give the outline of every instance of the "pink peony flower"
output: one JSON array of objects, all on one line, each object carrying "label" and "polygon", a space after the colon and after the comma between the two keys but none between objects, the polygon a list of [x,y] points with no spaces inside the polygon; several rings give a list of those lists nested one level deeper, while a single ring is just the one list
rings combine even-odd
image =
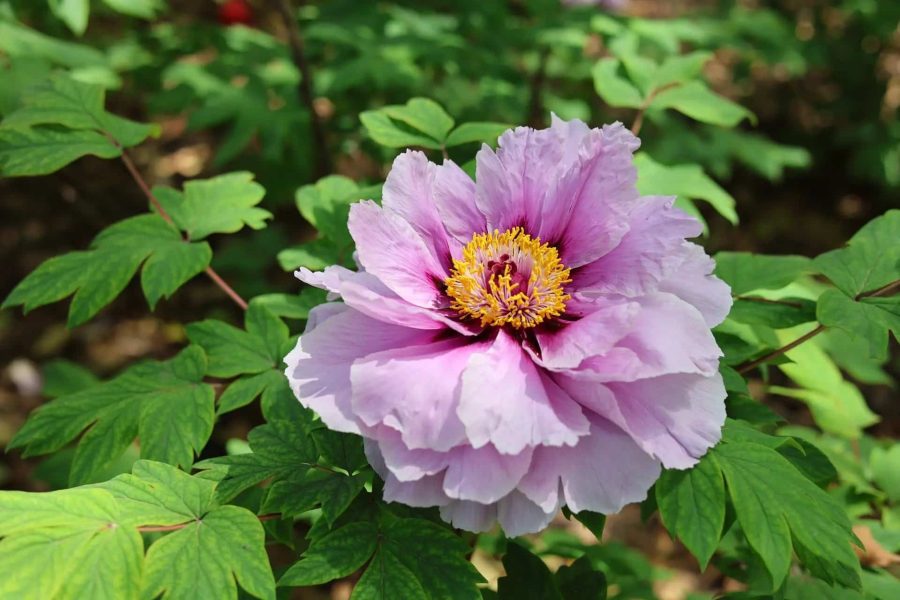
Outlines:
[{"label": "pink peony flower", "polygon": [[639,197],[632,157],[640,141],[619,123],[598,129],[555,119],[549,129],[516,128],[505,133],[496,152],[485,145],[477,155],[477,183],[451,161],[433,165],[421,152],[408,151],[397,158],[384,186],[383,205],[368,201],[352,205],[348,226],[358,248],[359,273],[335,265],[318,274],[302,268],[296,276],[343,299],[316,307],[295,349],[285,358],[291,387],[303,405],[315,410],[331,429],[364,435],[369,461],[384,480],[384,499],[414,506],[439,506],[443,518],[459,528],[481,532],[498,521],[510,537],[543,529],[563,504],[573,511],[617,512],[627,503],[643,500],[663,467],[688,469],[718,440],[725,417],[725,390],[717,368],[721,353],[709,329],[725,318],[731,303],[729,287],[711,274],[714,264],[701,247],[684,240],[702,232],[698,221],[673,207],[673,197]]}]

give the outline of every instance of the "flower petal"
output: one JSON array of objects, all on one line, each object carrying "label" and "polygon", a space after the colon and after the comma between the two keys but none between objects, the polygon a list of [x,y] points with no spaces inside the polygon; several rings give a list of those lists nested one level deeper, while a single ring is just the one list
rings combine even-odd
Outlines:
[{"label": "flower petal", "polygon": [[435,333],[387,324],[370,318],[343,305],[330,303],[318,306],[312,309],[306,330],[291,353],[285,359],[287,367],[285,372],[292,390],[302,404],[318,413],[329,427],[338,431],[360,433],[351,405],[350,365],[357,358],[389,348],[403,347],[430,342]]},{"label": "flower petal", "polygon": [[383,499],[387,502],[396,502],[415,507],[422,507],[443,506],[453,501],[443,492],[442,485],[443,475],[429,475],[415,481],[402,482],[389,472],[384,479],[384,486]]},{"label": "flower petal", "polygon": [[446,270],[425,244],[410,224],[397,214],[383,209],[373,202],[367,201],[351,205],[348,227],[357,247],[359,261],[366,271],[375,276],[400,297],[417,306],[439,309],[447,303],[440,290],[441,283],[447,276]]},{"label": "flower petal", "polygon": [[713,327],[721,323],[727,317],[732,305],[731,289],[726,283],[712,274],[715,268],[715,261],[705,253],[703,248],[695,244],[685,242],[682,247],[683,263],[659,283],[659,290],[673,294],[697,308],[703,316],[708,327]]},{"label": "flower petal", "polygon": [[659,462],[649,456],[623,431],[604,419],[594,416],[591,420],[590,434],[582,438],[577,446],[556,448],[542,447],[535,451],[532,467],[528,474],[519,484],[518,489],[544,510],[551,504],[561,482],[566,504],[574,512],[589,510],[606,514],[617,513],[625,504],[643,500],[660,473]]},{"label": "flower petal", "polygon": [[352,406],[357,417],[370,426],[384,423],[400,431],[403,442],[411,449],[422,448],[445,451],[466,441],[465,429],[456,412],[459,401],[462,372],[473,353],[482,351],[484,344],[461,343],[461,338],[407,348],[396,348],[368,355],[353,364],[351,371],[353,390]]},{"label": "flower petal", "polygon": [[580,436],[587,432],[588,424],[577,405],[551,381],[544,378],[520,344],[504,331],[500,329],[488,350],[472,355],[462,377],[462,385],[458,414],[465,427],[470,442],[476,449],[491,442],[501,453],[517,454],[527,447],[541,444],[554,445],[574,445]]},{"label": "flower petal", "polygon": [[442,519],[457,528],[478,533],[488,531],[496,523],[497,509],[495,504],[487,505],[469,501],[456,500],[440,507],[440,514]]},{"label": "flower petal", "polygon": [[514,491],[498,502],[497,507],[497,516],[506,536],[511,538],[531,533],[536,533],[547,527],[559,510],[558,504],[549,511],[545,511],[520,492]]},{"label": "flower petal", "polygon": [[426,449],[410,449],[402,442],[399,432],[383,425],[368,432],[377,439],[379,452],[388,471],[395,476],[398,480],[403,482],[419,480],[426,476],[433,475],[445,469],[450,458],[448,453],[438,452]]},{"label": "flower petal", "polygon": [[443,164],[437,168],[434,179],[433,196],[436,207],[447,233],[462,246],[466,244],[472,239],[473,234],[487,231],[485,216],[479,211],[476,205],[476,184],[463,170],[452,161],[446,159]]},{"label": "flower petal", "polygon": [[447,453],[448,466],[444,477],[443,486],[444,491],[450,498],[486,503],[495,502],[512,491],[527,472],[531,461],[532,449],[528,448],[516,455],[502,454],[492,446],[488,445],[477,449],[470,446],[460,446]]}]

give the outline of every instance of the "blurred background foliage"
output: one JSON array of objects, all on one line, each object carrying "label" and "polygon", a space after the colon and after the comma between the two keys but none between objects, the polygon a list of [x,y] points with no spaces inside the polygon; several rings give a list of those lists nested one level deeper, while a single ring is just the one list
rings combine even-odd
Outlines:
[{"label": "blurred background foliage", "polygon": [[[268,227],[214,240],[213,266],[245,297],[299,288],[289,270],[352,260],[341,206],[362,197],[375,198],[397,147],[419,146],[437,161],[444,154],[468,168],[480,140],[494,138],[504,124],[548,125],[551,113],[598,124],[642,116],[641,191],[679,193],[679,204],[706,220],[708,250],[811,256],[840,246],[867,221],[900,203],[900,2],[883,0],[631,0],[617,13],[590,6],[564,9],[557,0],[328,0],[292,4],[279,0],[213,2],[209,0],[60,1],[0,0],[0,117],[20,107],[23,91],[56,71],[105,88],[110,112],[159,125],[159,136],[134,149],[133,156],[153,183],[180,188],[187,179],[250,170],[267,191],[261,206],[276,215]],[[900,405],[895,384],[900,368],[895,339],[886,356],[870,358],[861,343],[835,329],[793,352],[764,379],[752,379],[746,392],[793,424],[782,431],[817,444],[838,470],[832,494],[842,499],[864,544],[863,565],[896,570],[900,552],[900,446]],[[9,309],[0,313],[0,446],[5,446],[31,409],[40,404],[42,386],[66,386],[82,375],[66,360],[74,360],[105,377],[140,357],[168,358],[186,337],[181,322],[210,315],[237,322],[238,315],[206,281],[195,281],[148,317],[136,283],[94,322],[66,331],[64,305],[53,305],[22,318]],[[105,225],[134,214],[144,200],[119,162],[88,158],[70,165],[51,178],[0,179],[0,277],[4,296],[44,259],[87,244]],[[602,547],[562,525],[533,542],[550,563],[587,554],[622,598],[702,598],[741,587],[725,568],[696,575],[696,562],[658,526],[647,530],[637,510],[610,520]],[[720,327],[719,339],[736,365],[765,347],[777,347],[809,329],[755,322],[751,310]],[[39,490],[65,486],[71,450],[41,461],[6,454],[0,465],[0,488]],[[761,293],[767,297],[815,300],[824,289],[801,260]],[[227,415],[212,439],[210,456],[232,450],[261,417],[250,407]],[[440,106],[420,105],[430,125],[453,116],[445,130],[430,135],[399,108],[411,98],[428,98]],[[505,542],[481,536],[475,561],[484,572],[500,571],[493,556]],[[817,581],[794,578],[789,585],[789,598],[830,598]],[[867,589],[896,590],[887,571],[867,571]],[[126,471],[135,454],[106,475]],[[742,541],[725,537],[724,554]]]}]

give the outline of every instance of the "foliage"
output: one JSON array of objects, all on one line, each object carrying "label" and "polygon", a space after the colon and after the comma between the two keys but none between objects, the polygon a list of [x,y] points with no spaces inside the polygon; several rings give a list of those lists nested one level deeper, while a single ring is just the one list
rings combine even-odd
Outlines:
[{"label": "foliage", "polygon": [[[842,119],[864,123],[855,132],[823,142],[816,134],[776,140],[751,130],[758,117],[711,74],[721,52],[733,53],[735,79],[756,67],[777,65],[797,79],[815,65],[843,59],[843,47],[862,39],[888,40],[894,3],[838,2],[854,29],[838,42],[801,44],[783,13],[726,2],[715,12],[664,20],[620,16],[587,8],[564,10],[553,0],[499,3],[321,2],[288,14],[287,30],[303,36],[304,48],[251,26],[227,28],[177,18],[175,4],[151,0],[50,0],[0,4],[0,177],[32,177],[118,158],[147,199],[146,211],[106,221],[89,246],[46,259],[12,289],[1,306],[29,311],[70,298],[67,327],[80,327],[127,302],[117,299],[137,273],[150,310],[170,310],[169,299],[203,272],[244,312],[241,322],[226,308],[184,327],[185,344],[163,360],[142,360],[103,380],[68,362],[46,364],[44,394],[50,399],[31,414],[6,448],[64,463],[66,488],[48,492],[0,491],[0,596],[20,598],[275,598],[278,588],[317,586],[352,577],[353,599],[524,598],[568,600],[653,597],[652,583],[662,575],[640,553],[616,542],[593,544],[558,528],[530,540],[509,541],[493,531],[474,537],[452,530],[430,510],[385,503],[359,436],[332,432],[296,402],[282,372],[282,357],[293,347],[311,308],[327,300],[320,290],[270,289],[244,300],[218,273],[230,261],[257,275],[276,262],[285,271],[355,263],[346,222],[351,202],[380,198],[384,165],[407,146],[458,162],[470,174],[480,144],[495,145],[508,124],[545,122],[549,111],[594,122],[626,120],[645,142],[636,159],[641,193],[677,196],[677,204],[715,229],[733,232],[744,207],[725,185],[742,168],[771,183],[826,156],[824,147],[850,150],[852,175],[896,190],[899,128],[878,126],[871,82],[844,68],[841,83],[861,93],[860,106],[837,106]],[[722,442],[690,470],[664,472],[641,510],[645,517],[658,511],[663,525],[705,568],[715,568],[747,589],[733,598],[900,598],[897,574],[855,555],[864,525],[887,553],[900,551],[900,450],[865,431],[879,420],[858,384],[892,384],[885,370],[891,336],[900,339],[900,210],[890,209],[861,227],[845,246],[813,257],[725,251],[715,255],[716,274],[730,285],[736,303],[715,334],[722,349],[729,418]],[[129,119],[119,112],[159,122],[180,114],[189,133],[213,140],[215,175],[148,187],[141,151],[160,147],[166,128]],[[758,399],[761,391],[793,400],[809,411],[812,427],[791,425]],[[490,588],[471,562],[472,547],[502,562],[505,575]],[[257,424],[223,453],[227,419],[235,412],[253,414]],[[358,157],[348,176],[316,170],[339,155]],[[605,516],[570,514],[600,540]]]}]

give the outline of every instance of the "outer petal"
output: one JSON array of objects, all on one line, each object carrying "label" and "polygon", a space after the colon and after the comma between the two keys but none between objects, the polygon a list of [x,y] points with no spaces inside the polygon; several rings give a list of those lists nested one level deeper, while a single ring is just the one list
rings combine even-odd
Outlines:
[{"label": "outer petal", "polygon": [[641,198],[635,205],[628,218],[629,230],[615,249],[573,273],[572,287],[584,295],[613,293],[633,297],[655,291],[660,281],[669,275],[683,262],[684,258],[680,251],[686,237],[694,237],[702,233],[702,227],[697,220],[672,206],[675,198],[651,196]]},{"label": "outer petal", "polygon": [[670,375],[626,383],[612,383],[600,384],[586,372],[556,376],[560,385],[592,413],[600,415],[614,423],[632,437],[645,452],[661,460],[667,468],[689,468],[708,450],[719,441],[725,418],[725,391],[721,376],[706,377],[686,374]]},{"label": "outer petal", "polygon": [[409,482],[402,482],[389,472],[384,479],[384,488],[383,497],[386,502],[396,502],[415,507],[444,506],[452,501],[442,490],[442,475],[425,476],[418,480]]},{"label": "outer petal", "polygon": [[408,150],[396,157],[383,187],[383,208],[399,215],[410,224],[429,248],[432,254],[445,268],[449,268],[449,249],[446,231],[441,221],[433,195],[433,188],[437,166],[429,161],[423,152]]},{"label": "outer petal", "polygon": [[437,169],[434,180],[433,195],[436,207],[447,233],[459,244],[464,245],[468,243],[475,233],[481,233],[487,230],[485,217],[478,209],[476,205],[476,186],[474,181],[458,166],[453,161],[445,160],[442,166]]},{"label": "outer petal", "polygon": [[403,442],[411,449],[422,448],[443,451],[466,442],[465,429],[456,412],[459,401],[462,372],[473,353],[481,351],[485,344],[464,344],[457,338],[426,345],[392,349],[372,354],[356,361],[351,370],[353,393],[352,405],[356,416],[370,426],[382,423],[399,431]]},{"label": "outer petal", "polygon": [[559,505],[555,506],[552,510],[546,512],[520,492],[514,491],[500,501],[497,505],[498,519],[507,537],[511,538],[530,533],[536,533],[547,527],[558,511]]},{"label": "outer petal", "polygon": [[477,448],[489,443],[505,454],[517,454],[528,446],[576,444],[579,436],[587,432],[588,424],[577,405],[551,381],[545,379],[518,342],[501,329],[488,350],[472,355],[462,377],[462,386],[458,414],[464,425],[471,444]]},{"label": "outer petal", "polygon": [[650,486],[656,481],[660,472],[659,463],[641,450],[627,434],[604,419],[593,416],[590,434],[581,439],[578,446],[557,448],[542,447],[536,450],[531,469],[517,489],[545,510],[553,504],[561,480],[566,503],[573,512],[589,510],[608,514],[618,512],[625,504],[645,499]]},{"label": "outer petal", "polygon": [[629,332],[640,309],[640,305],[632,302],[614,301],[607,301],[598,305],[593,312],[574,322],[561,324],[560,328],[540,330],[536,334],[541,353],[537,362],[542,366],[552,370],[577,368],[587,358],[606,353]]},{"label": "outer petal", "polygon": [[448,453],[438,452],[426,449],[410,449],[401,441],[399,432],[387,427],[382,426],[368,432],[376,438],[379,451],[388,472],[402,482],[416,481],[428,476],[438,473],[445,469],[450,457]]},{"label": "outer petal", "polygon": [[441,518],[455,527],[473,532],[486,532],[496,523],[497,513],[497,506],[493,504],[486,505],[475,502],[455,500],[440,508]]},{"label": "outer petal", "polygon": [[445,268],[431,252],[410,224],[397,214],[383,209],[373,202],[369,201],[351,205],[348,227],[357,247],[358,258],[365,270],[380,279],[385,285],[402,298],[417,306],[433,308],[442,307],[446,302],[439,288],[440,284],[447,275]]},{"label": "outer petal", "polygon": [[343,305],[325,304],[311,310],[307,330],[301,337],[293,351],[285,358],[287,378],[294,393],[303,405],[317,412],[329,427],[338,431],[360,433],[351,405],[350,365],[359,357],[386,349],[428,343],[433,336],[433,332],[405,328],[376,321]]},{"label": "outer petal", "polygon": [[482,329],[470,323],[462,323],[444,314],[446,310],[425,308],[410,303],[398,296],[373,275],[369,273],[352,271],[341,266],[331,266],[320,272],[314,272],[304,268],[295,272],[295,276],[306,283],[339,295],[347,305],[374,319],[394,324],[417,329],[442,329],[448,327],[464,335],[475,335]]},{"label": "outer petal", "polygon": [[532,455],[532,449],[528,448],[516,455],[502,454],[489,445],[477,449],[467,446],[461,446],[448,453],[448,465],[443,484],[444,492],[451,498],[462,500],[469,500],[486,504],[495,502],[512,491],[521,479],[528,471]]},{"label": "outer petal", "polygon": [[685,242],[682,247],[683,263],[659,284],[659,290],[673,294],[697,308],[703,316],[708,327],[713,327],[723,322],[730,310],[732,304],[731,289],[726,283],[712,274],[715,268],[715,261],[707,255],[702,247],[692,243]]}]

